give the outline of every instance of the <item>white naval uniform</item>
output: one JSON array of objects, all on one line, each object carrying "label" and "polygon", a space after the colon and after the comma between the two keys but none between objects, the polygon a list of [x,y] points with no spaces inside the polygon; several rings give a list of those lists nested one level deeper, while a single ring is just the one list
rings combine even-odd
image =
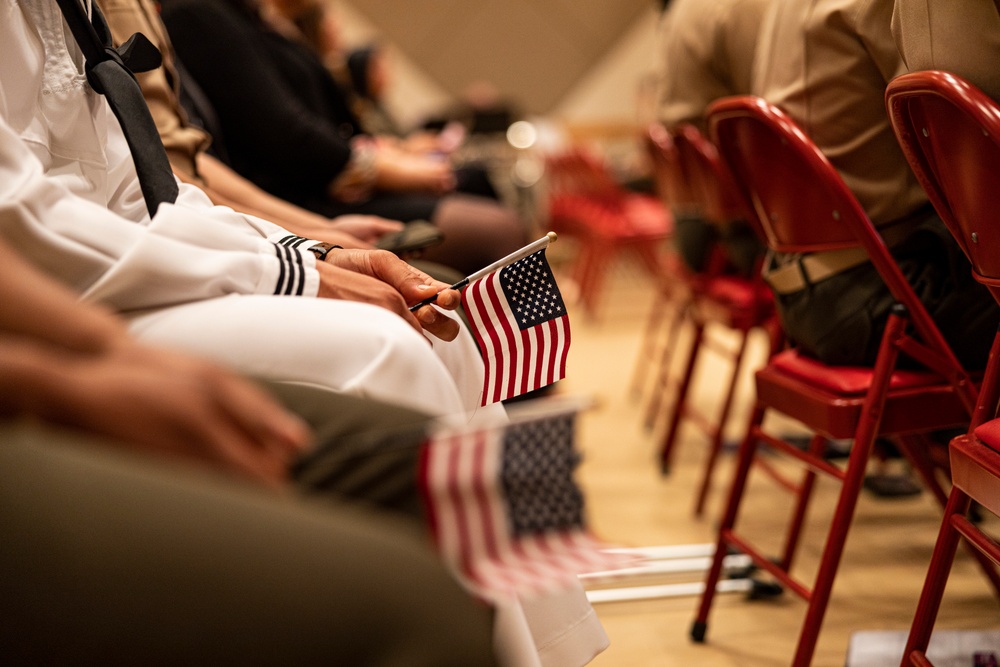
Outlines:
[{"label": "white naval uniform", "polygon": [[[460,414],[478,405],[483,369],[473,338],[465,333],[451,344],[435,340],[432,347],[397,315],[371,305],[315,298],[320,283],[313,253],[272,242],[289,234],[275,224],[212,205],[201,190],[181,184],[177,204],[163,204],[152,219],[148,215],[125,139],[103,98],[87,85],[76,45],[64,33],[62,16],[54,2],[1,0],[0,39],[0,233],[33,262],[91,300],[102,302],[125,315],[140,338],[206,355],[253,375],[371,397],[437,415]],[[291,300],[274,295],[308,297]]]},{"label": "white naval uniform", "polygon": [[[32,262],[91,300],[102,302],[129,318],[132,330],[143,339],[206,355],[248,373],[276,380],[307,384],[388,401],[436,415],[456,415],[478,406],[484,368],[471,336],[465,331],[451,344],[435,340],[432,347],[397,316],[381,308],[359,303],[315,298],[319,284],[313,253],[275,243],[289,232],[266,221],[212,205],[201,190],[182,184],[176,204],[163,204],[150,220],[124,136],[104,100],[87,85],[80,55],[53,0],[0,0],[0,235]],[[497,609],[496,649],[507,667],[573,667],[584,664],[607,646],[607,638],[581,588]]]}]

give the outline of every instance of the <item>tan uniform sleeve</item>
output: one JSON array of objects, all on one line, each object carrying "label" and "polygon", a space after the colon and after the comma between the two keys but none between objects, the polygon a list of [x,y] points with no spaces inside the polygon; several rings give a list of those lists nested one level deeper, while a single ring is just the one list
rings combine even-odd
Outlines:
[{"label": "tan uniform sleeve", "polygon": [[909,71],[944,70],[961,76],[980,88],[994,99],[1000,99],[1000,67],[996,66],[1000,58],[1000,14],[993,0],[896,0],[892,20],[892,31],[898,48]]},{"label": "tan uniform sleeve", "polygon": [[190,124],[179,102],[179,79],[173,63],[173,51],[167,34],[156,9],[149,0],[96,0],[108,22],[116,45],[122,43],[135,33],[142,33],[159,49],[163,57],[163,66],[152,71],[141,73],[136,76],[169,158],[172,168],[186,182],[200,183],[196,168],[195,155],[207,148],[211,140],[208,134],[201,129]]}]

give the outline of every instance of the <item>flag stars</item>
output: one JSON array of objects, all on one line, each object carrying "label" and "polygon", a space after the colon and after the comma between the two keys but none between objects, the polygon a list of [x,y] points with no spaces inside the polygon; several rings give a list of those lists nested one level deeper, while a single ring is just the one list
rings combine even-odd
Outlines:
[{"label": "flag stars", "polygon": [[524,329],[564,315],[565,309],[551,272],[541,253],[520,260],[500,271],[499,278],[500,285],[520,328]]}]

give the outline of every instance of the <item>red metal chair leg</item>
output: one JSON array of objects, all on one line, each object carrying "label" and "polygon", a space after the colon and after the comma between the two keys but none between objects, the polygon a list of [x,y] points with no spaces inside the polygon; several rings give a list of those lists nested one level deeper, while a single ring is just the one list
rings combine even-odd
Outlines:
[{"label": "red metal chair leg", "polygon": [[614,246],[603,243],[599,240],[593,241],[594,247],[587,273],[583,278],[583,283],[581,289],[581,299],[588,317],[594,317],[597,312],[601,294],[604,284],[607,270],[615,251]]},{"label": "red metal chair leg", "polygon": [[695,620],[690,631],[692,639],[697,642],[703,642],[707,631],[708,618],[729,546],[727,535],[734,525],[750,470],[758,445],[757,435],[758,427],[762,423],[765,411],[764,407],[759,403],[754,406],[750,419],[750,426],[747,430],[747,434],[740,447],[736,467],[720,529],[713,560],[706,577],[706,581]]},{"label": "red metal chair leg", "polygon": [[713,434],[708,456],[704,469],[695,504],[694,513],[697,518],[703,516],[704,508],[711,485],[715,467],[723,446],[724,428],[729,416],[748,341],[748,333],[742,330],[740,343],[733,361],[733,366],[726,393],[720,406],[715,428]]},{"label": "red metal chair leg", "polygon": [[646,269],[655,278],[664,274],[664,263],[659,248],[660,244],[660,240],[643,240],[638,242],[635,247],[635,250]]},{"label": "red metal chair leg", "polygon": [[926,652],[958,546],[960,536],[951,523],[952,517],[958,515],[964,516],[969,509],[970,498],[957,487],[952,490],[946,506],[944,516],[925,581],[918,604],[914,621],[904,651],[901,667],[925,664],[919,661]]},{"label": "red metal chair leg", "polygon": [[697,363],[704,334],[705,325],[696,318],[694,322],[695,328],[689,358],[678,390],[669,424],[661,443],[660,451],[661,473],[669,474],[680,424],[683,418],[689,390]]},{"label": "red metal chair leg", "polygon": [[[925,457],[920,456],[919,451],[922,447],[915,443],[911,437],[900,437],[901,450],[908,460],[915,461],[914,466],[924,483],[924,486],[930,490],[945,509],[950,498],[945,492],[933,466]],[[970,554],[978,563],[984,574],[991,584],[998,597],[1000,597],[1000,575],[993,563],[986,555],[971,545],[966,544],[967,549]]]},{"label": "red metal chair leg", "polygon": [[[630,394],[634,399],[642,396],[649,372],[654,369],[654,377],[658,376],[653,360],[656,355],[657,345],[657,339],[661,336],[664,329],[668,331],[672,329],[672,319],[679,315],[673,305],[672,289],[663,285],[658,291],[650,312],[642,337],[638,356],[630,385]],[[665,327],[664,323],[669,321],[670,326]]]},{"label": "red metal chair leg", "polygon": [[920,478],[925,488],[929,490],[942,507],[946,505],[948,496],[937,474],[938,470],[928,454],[928,448],[934,445],[925,436],[901,436],[896,439],[900,451]]},{"label": "red metal chair leg", "polygon": [[673,359],[678,347],[680,332],[683,326],[690,318],[691,299],[686,297],[679,303],[672,319],[657,367],[657,376],[655,380],[653,393],[650,398],[644,419],[644,425],[648,430],[654,427],[659,416],[663,414],[665,406],[661,404],[664,400],[664,395],[670,383]]},{"label": "red metal chair leg", "polygon": [[677,348],[681,327],[688,318],[689,303],[683,303],[679,307],[673,318],[658,365],[658,369],[653,388],[647,407],[643,422],[646,429],[651,429],[655,427],[659,415],[664,414],[666,406],[664,396],[666,389],[670,383],[671,369],[674,354]]},{"label": "red metal chair leg", "polygon": [[837,503],[812,591],[808,599],[809,603],[793,662],[793,667],[807,667],[811,663],[817,641],[858,499],[869,459],[872,451],[889,386],[890,377],[898,357],[898,351],[892,343],[905,332],[906,321],[895,314],[890,316],[880,348],[871,386],[861,414]]},{"label": "red metal chair leg", "polygon": [[[810,502],[817,477],[817,473],[811,468],[806,470],[802,483],[796,493],[796,503],[782,556],[779,564],[782,569],[787,572],[791,570]],[[810,441],[809,450],[814,457],[820,458],[826,445],[826,439],[816,434]]]}]

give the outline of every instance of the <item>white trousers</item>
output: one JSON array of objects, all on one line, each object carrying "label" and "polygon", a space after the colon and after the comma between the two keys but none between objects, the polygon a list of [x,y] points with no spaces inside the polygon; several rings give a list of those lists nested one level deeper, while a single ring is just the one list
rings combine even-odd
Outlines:
[{"label": "white trousers", "polygon": [[472,336],[465,329],[454,342],[424,339],[395,314],[373,305],[331,299],[235,295],[131,315],[130,328],[140,339],[206,356],[253,376],[276,381],[310,385],[341,393],[362,396],[412,408],[434,416],[464,414],[478,407],[484,372],[483,364]]},{"label": "white trousers", "polygon": [[[464,326],[456,341],[429,343],[396,315],[376,306],[352,302],[313,298],[256,296],[250,295],[201,301],[129,316],[131,331],[143,340],[205,356],[250,375],[276,381],[310,385],[400,405],[435,416],[491,423],[506,419],[501,404],[478,409],[485,370],[475,342]],[[608,639],[580,587],[570,590],[499,606],[496,617],[495,640],[498,657],[505,667],[580,667],[607,646]]]}]

